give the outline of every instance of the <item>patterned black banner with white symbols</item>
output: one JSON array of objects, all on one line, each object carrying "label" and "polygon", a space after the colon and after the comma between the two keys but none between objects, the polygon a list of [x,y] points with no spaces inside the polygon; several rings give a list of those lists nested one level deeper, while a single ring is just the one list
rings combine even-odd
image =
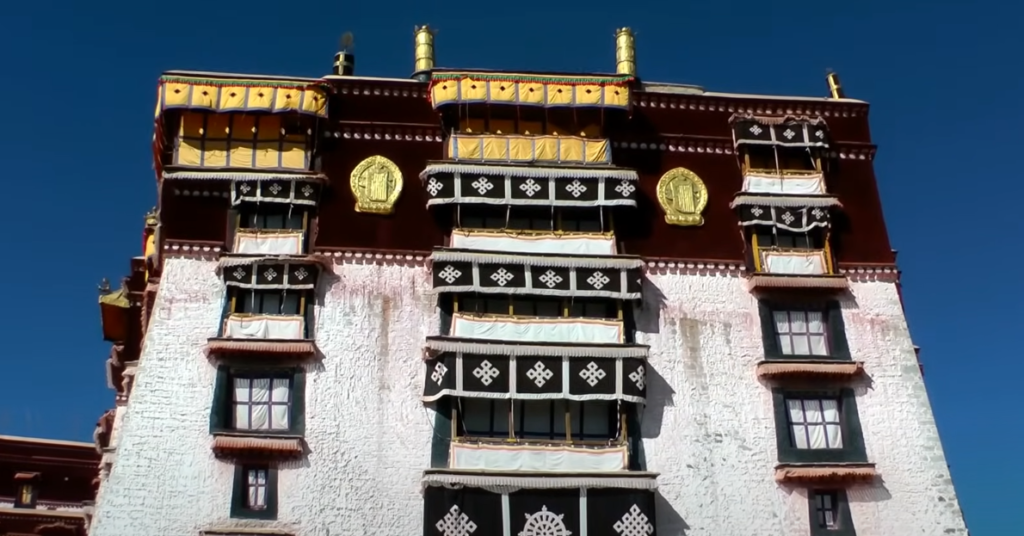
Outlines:
[{"label": "patterned black banner with white symbols", "polygon": [[828,207],[806,207],[802,208],[747,205],[739,205],[737,208],[739,213],[740,225],[745,226],[755,225],[772,226],[782,229],[795,232],[804,232],[817,227],[828,227],[830,223],[830,215]]},{"label": "patterned black banner with white symbols", "polygon": [[317,265],[310,263],[255,262],[250,264],[238,264],[221,267],[224,280],[226,285],[246,288],[263,289],[310,289],[315,287],[319,270]]},{"label": "patterned black banner with white symbols", "polygon": [[428,486],[424,491],[424,536],[463,536],[513,534],[524,536],[656,536],[655,492],[651,490],[594,487],[584,489],[553,484],[551,489],[518,489],[511,487],[514,491],[503,491],[467,486],[450,487]]},{"label": "patterned black banner with white symbols", "polygon": [[280,203],[310,205],[314,205],[318,203],[321,187],[320,183],[313,181],[278,179],[268,179],[264,180],[236,180],[231,183],[231,199],[233,205],[249,202],[256,203]]},{"label": "patterned black banner with white symbols", "polygon": [[437,358],[427,360],[423,401],[433,401],[445,396],[478,398],[523,399],[617,400],[645,403],[647,381],[645,360],[638,358],[598,358],[555,356],[508,356],[455,353],[441,353]]},{"label": "patterned black banner with white symbols", "polygon": [[534,205],[551,206],[635,206],[638,189],[638,181],[631,179],[622,179],[605,177],[583,178],[520,177],[503,174],[499,171],[487,173],[439,172],[430,174],[423,184],[428,198],[428,205],[459,203],[471,204]]},{"label": "patterned black banner with white symbols", "polygon": [[762,122],[755,119],[742,119],[732,122],[733,134],[736,145],[746,144],[773,145],[797,147],[828,147],[829,143],[827,129],[823,121],[797,121],[793,120],[775,124],[771,122]]},{"label": "patterned black banner with white symbols", "polygon": [[432,263],[432,281],[435,292],[473,292],[497,294],[517,294],[574,297],[602,297],[614,299],[635,300],[641,297],[641,261],[627,257],[615,258],[582,257],[578,258],[493,254],[473,252],[466,250],[435,251]]}]

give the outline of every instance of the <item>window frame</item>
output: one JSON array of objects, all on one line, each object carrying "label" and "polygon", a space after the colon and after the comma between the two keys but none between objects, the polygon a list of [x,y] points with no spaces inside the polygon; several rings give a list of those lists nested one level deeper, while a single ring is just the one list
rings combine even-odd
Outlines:
[{"label": "window frame", "polygon": [[[561,298],[546,296],[536,296],[516,294],[459,293],[453,295],[453,312],[481,315],[538,318],[576,318],[610,320],[623,320],[626,308],[622,300],[607,298]],[[558,303],[558,316],[536,315],[536,304],[543,303],[549,306],[553,303]],[[585,316],[587,306],[603,306],[605,310],[605,316]],[[530,312],[516,312],[516,302],[534,305]],[[482,303],[484,307],[482,312],[475,307],[470,311],[466,306],[474,303]],[[582,314],[576,314],[577,309],[583,309]],[[500,306],[502,302],[507,303],[507,308]],[[491,312],[500,310],[503,312]]]},{"label": "window frame", "polygon": [[[216,376],[210,414],[210,433],[264,437],[303,437],[305,430],[305,393],[306,371],[301,367],[246,367],[223,364],[218,366]],[[233,386],[235,377],[262,378],[291,378],[290,393],[289,424],[288,429],[276,430],[258,430],[236,429],[234,425],[234,405]]]},{"label": "window frame", "polygon": [[[235,465],[233,488],[230,511],[230,517],[238,519],[257,519],[272,520],[277,519],[278,505],[278,468],[272,464],[239,464]],[[266,506],[261,509],[250,509],[247,504],[248,496],[248,474],[249,470],[266,470]]]},{"label": "window frame", "polygon": [[[855,536],[856,532],[849,507],[848,495],[844,489],[833,489],[827,490],[810,488],[808,492],[809,526],[811,536]],[[834,507],[838,528],[830,529],[818,526],[817,518],[818,510],[817,503],[818,495],[829,494],[835,502]]]},{"label": "window frame", "polygon": [[[742,168],[744,174],[762,172],[781,174],[788,172],[807,173],[821,173],[823,169],[821,153],[814,148],[802,147],[790,147],[774,145],[769,146],[752,144],[744,144],[742,152],[743,159]],[[807,151],[810,168],[789,167],[783,163],[798,160],[797,151]],[[752,165],[755,159],[760,160],[774,160],[772,167],[761,167]],[[752,158],[752,153],[772,150],[772,155],[756,155],[756,158]]]},{"label": "window frame", "polygon": [[[837,300],[789,300],[761,299],[758,304],[762,333],[762,339],[766,360],[824,360],[851,361],[852,357],[848,343],[841,305]],[[801,354],[783,354],[774,318],[776,311],[807,311],[822,312],[827,347],[828,351],[827,355]]]},{"label": "window frame", "polygon": [[[34,509],[37,507],[38,499],[39,487],[36,481],[20,481],[16,487],[16,493],[14,499],[14,508],[29,509]],[[29,500],[27,502],[23,500],[24,494],[24,490],[28,488]]]},{"label": "window frame", "polygon": [[[312,327],[315,320],[315,289],[265,289],[228,286],[224,308],[218,336],[223,336],[223,328],[225,320],[232,314],[248,315],[291,316],[302,316],[304,320],[303,333],[304,339],[311,339]],[[243,301],[239,297],[243,292],[258,293],[278,293],[283,296],[286,292],[300,293],[298,314],[264,313],[251,313],[240,310]],[[285,303],[282,298],[281,303]]]},{"label": "window frame", "polygon": [[[284,203],[242,203],[233,209],[235,229],[241,231],[250,231],[289,232],[300,231],[305,232],[309,229],[310,211],[306,206]],[[297,228],[285,227],[280,228],[262,227],[252,225],[260,218],[285,214],[285,222],[287,225],[287,212],[292,212],[293,216],[301,217],[301,226]]]},{"label": "window frame", "polygon": [[[512,400],[459,397],[452,406],[453,440],[481,442],[513,442],[527,444],[617,445],[627,443],[628,429],[624,420],[628,408],[622,403],[604,400],[580,401],[561,399]],[[489,403],[491,417],[490,434],[500,433],[501,429],[495,426],[497,403],[504,402],[513,410],[509,412],[504,429],[508,431],[505,436],[493,435],[488,436],[474,435],[468,431],[465,424],[464,415],[467,411],[464,404]],[[609,435],[603,439],[587,438],[583,428],[583,418],[577,421],[580,430],[574,430],[571,425],[574,406],[586,413],[583,409],[587,403],[608,403],[608,415]],[[550,430],[547,437],[527,436],[524,430],[525,420],[520,417],[528,403],[547,403]],[[563,438],[557,436],[559,418],[564,432]],[[556,409],[560,401],[564,407],[564,412],[560,416]]]},{"label": "window frame", "polygon": [[[603,206],[591,207],[567,206],[538,206],[467,204],[459,204],[452,213],[453,228],[530,233],[605,234],[614,232],[614,225],[612,219],[612,211]],[[586,222],[594,223],[594,221],[580,215],[593,214],[601,229],[581,231],[577,230]],[[516,219],[529,219],[531,222],[528,228],[510,227],[509,224]],[[539,215],[546,211],[549,224],[545,226],[538,226],[535,220],[545,219]],[[482,222],[478,225],[464,223],[467,218],[473,220],[478,219]],[[567,229],[567,220],[572,222],[571,229]]]},{"label": "window frame", "polygon": [[[867,463],[867,458],[865,445],[854,392],[850,387],[829,391],[798,390],[781,388],[772,388],[778,461],[783,463]],[[833,398],[839,401],[840,427],[844,447],[836,449],[801,449],[794,446],[790,427],[787,401],[791,399],[807,399],[809,398],[828,399]]]}]

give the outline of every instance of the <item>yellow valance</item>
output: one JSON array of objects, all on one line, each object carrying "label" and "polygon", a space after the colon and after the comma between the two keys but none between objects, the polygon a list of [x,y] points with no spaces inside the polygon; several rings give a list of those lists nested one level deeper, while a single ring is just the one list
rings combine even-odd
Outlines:
[{"label": "yellow valance", "polygon": [[442,72],[433,74],[430,87],[430,96],[435,109],[446,104],[484,102],[549,107],[610,107],[627,108],[630,103],[630,84],[634,77],[627,75],[590,75],[566,76],[468,72]]},{"label": "yellow valance", "polygon": [[565,136],[474,135],[451,134],[447,144],[448,158],[458,161],[532,163],[530,162],[611,165],[610,145],[608,139],[593,139]]},{"label": "yellow valance", "polygon": [[327,96],[324,88],[311,81],[302,81],[219,78],[206,78],[164,75],[159,81],[156,115],[160,115],[164,110],[181,108],[219,112],[235,112],[240,111],[278,113],[290,112],[327,117]]},{"label": "yellow valance", "polygon": [[195,112],[182,113],[180,128],[176,137],[172,163],[177,166],[205,168],[246,168],[293,171],[309,171],[311,167],[310,135],[307,131],[286,129],[282,117],[276,115],[226,114]]}]

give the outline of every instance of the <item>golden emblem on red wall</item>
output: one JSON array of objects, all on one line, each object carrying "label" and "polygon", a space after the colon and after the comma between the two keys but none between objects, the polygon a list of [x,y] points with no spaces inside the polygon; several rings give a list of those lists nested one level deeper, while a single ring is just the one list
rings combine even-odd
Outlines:
[{"label": "golden emblem on red wall", "polygon": [[701,226],[704,222],[702,213],[707,203],[707,190],[702,180],[693,172],[685,168],[679,167],[670,170],[661,177],[657,186],[657,197],[660,204],[665,213],[665,220],[668,224],[682,226]]},{"label": "golden emblem on red wall", "polygon": [[360,212],[388,215],[392,213],[396,202],[400,196],[403,184],[403,178],[401,172],[395,163],[383,156],[375,155],[367,158],[358,164],[351,173],[351,188],[356,201],[355,211]]}]

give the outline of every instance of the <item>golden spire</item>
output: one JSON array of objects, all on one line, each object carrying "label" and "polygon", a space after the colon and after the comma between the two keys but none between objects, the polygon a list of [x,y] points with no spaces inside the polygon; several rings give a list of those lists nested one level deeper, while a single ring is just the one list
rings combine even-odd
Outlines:
[{"label": "golden spire", "polygon": [[636,76],[635,39],[632,31],[628,26],[620,29],[616,30],[615,36],[616,48],[616,73]]}]

